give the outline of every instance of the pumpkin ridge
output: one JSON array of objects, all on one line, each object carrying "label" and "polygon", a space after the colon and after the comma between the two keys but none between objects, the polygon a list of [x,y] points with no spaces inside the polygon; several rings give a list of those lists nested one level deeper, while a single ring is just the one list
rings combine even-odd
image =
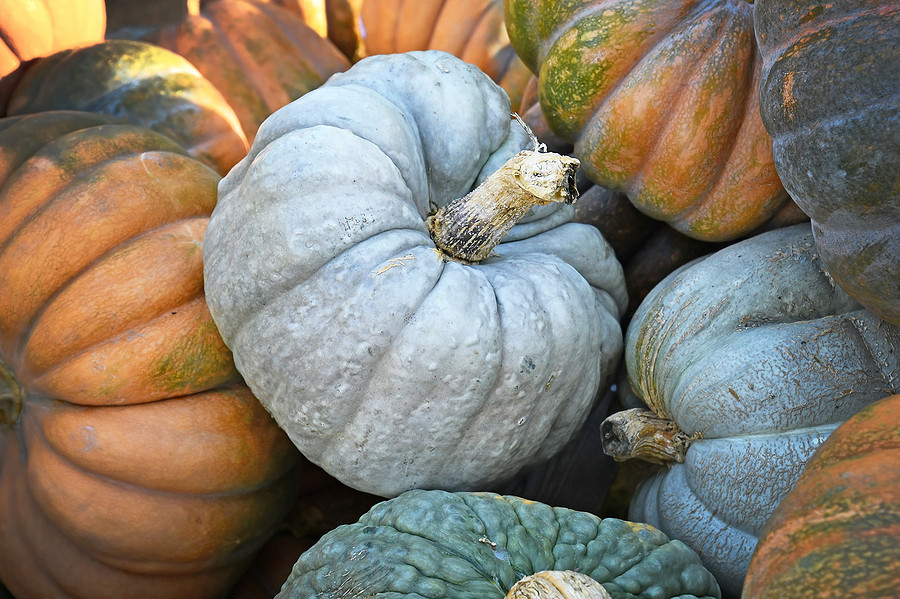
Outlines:
[{"label": "pumpkin ridge", "polygon": [[[200,392],[237,379],[238,375],[234,368],[230,353],[224,345],[210,318],[198,325],[194,324],[196,332],[192,337],[172,336],[164,343],[160,338],[160,326],[172,321],[207,316],[204,296],[200,294],[151,319],[142,320],[141,326],[125,329],[117,335],[104,339],[73,353],[39,373],[29,375],[34,377],[33,384],[40,389],[53,384],[55,376],[65,372],[66,367],[85,361],[85,356],[98,349],[120,345],[134,338],[139,338],[149,332],[151,339],[157,338],[162,346],[145,365],[146,369],[128,378],[139,378],[146,383],[143,396],[116,399],[118,386],[114,385],[97,384],[96,393],[89,396],[92,401],[76,397],[66,397],[67,402],[79,405],[132,405]],[[193,356],[184,355],[191,349],[196,350]],[[173,365],[187,370],[173,371]],[[180,315],[180,319],[172,319],[175,315]],[[66,390],[73,394],[79,392],[72,390]],[[209,347],[216,344],[222,347]],[[203,328],[207,329],[205,336]]]},{"label": "pumpkin ridge", "polygon": [[[872,361],[878,365],[883,374],[883,379],[890,388],[884,391],[888,395],[900,393],[900,356],[892,351],[876,351],[873,345],[873,341],[879,341],[884,345],[889,346],[890,342],[883,334],[877,339],[873,339],[872,335],[866,333],[869,329],[859,317],[849,315],[848,319],[853,328],[857,333],[862,343],[872,357]],[[880,332],[883,327],[877,326],[873,328]]]},{"label": "pumpkin ridge", "polygon": [[852,21],[857,18],[869,15],[882,18],[897,11],[897,6],[879,5],[871,8],[860,7],[854,10],[841,12],[839,16],[835,16],[826,20],[815,19],[817,25],[813,26],[802,22],[793,28],[790,36],[785,36],[785,40],[773,46],[762,39],[762,44],[766,50],[766,54],[770,56],[781,56],[786,49],[792,46],[798,45],[801,41],[823,29],[829,28],[846,21]]},{"label": "pumpkin ridge", "polygon": [[[32,336],[47,312],[54,307],[56,302],[70,288],[80,282],[83,276],[95,269],[98,265],[102,266],[110,258],[116,258],[118,254],[129,253],[142,246],[143,242],[158,236],[158,234],[176,234],[178,229],[198,225],[204,228],[208,217],[203,214],[195,217],[178,219],[147,230],[122,242],[84,266],[79,272],[68,278],[64,284],[45,300],[28,325],[27,331],[22,337],[20,352],[23,358],[29,354],[29,347],[33,341]],[[106,329],[107,335],[97,342],[102,343],[119,335],[136,323],[147,323],[145,315],[139,312],[130,320],[118,323],[118,328]],[[164,306],[160,314],[170,312],[196,299],[197,294],[193,293],[190,297],[183,297],[174,304]],[[29,368],[28,377],[38,375],[48,368],[36,370]],[[199,282],[199,294],[202,295],[202,278]],[[83,350],[97,344],[82,346]],[[73,356],[67,350],[66,355]],[[198,245],[198,250],[203,251]]]},{"label": "pumpkin ridge", "polygon": [[[267,89],[263,72],[257,65],[250,62],[249,58],[236,51],[236,47],[218,22],[206,17],[201,13],[197,17],[204,19],[213,31],[220,45],[224,48],[238,66],[238,70],[251,81],[253,85],[241,85],[246,99],[249,95],[252,99],[241,100],[247,109],[255,113],[261,108],[262,112],[270,113],[274,110],[273,106],[281,105],[280,101],[267,97],[263,90]],[[267,116],[260,113],[254,114],[254,118],[260,118],[260,122]],[[243,131],[251,131],[250,127],[241,122]],[[231,80],[229,85],[240,85],[239,81]],[[247,2],[247,6],[255,8],[255,4]]]},{"label": "pumpkin ridge", "polygon": [[[141,159],[146,152],[114,157],[80,171],[76,177],[68,179],[60,189],[53,190],[51,202],[41,202],[40,208],[29,217],[28,224],[17,228],[9,240],[0,246],[0,269],[7,253],[15,244],[23,239],[35,223],[34,217],[58,208],[65,203],[71,202],[72,198],[66,195],[67,190],[77,190],[88,185],[90,180],[97,172],[117,165],[127,169],[136,158]],[[13,352],[17,358],[11,358],[18,370],[22,365],[19,361],[23,356],[22,350],[28,342],[34,324],[46,308],[48,300],[58,297],[59,293],[68,287],[88,269],[111,254],[129,245],[131,241],[146,234],[149,230],[143,227],[137,235],[133,230],[141,225],[133,220],[124,227],[121,233],[109,242],[109,247],[86,263],[80,265],[58,286],[50,293],[31,316],[24,328],[27,332],[20,337],[20,344]],[[207,216],[209,208],[195,201],[192,205],[184,205],[181,209],[173,208],[167,219],[159,223],[154,228],[169,226],[177,222]],[[185,154],[178,153],[173,155],[185,159],[184,167],[191,168],[199,164]],[[159,153],[164,155],[169,153],[165,150]],[[156,184],[162,184],[157,179]],[[126,226],[130,224],[131,230]]]},{"label": "pumpkin ridge", "polygon": [[344,56],[336,46],[332,48],[333,42],[326,37],[322,37],[311,27],[305,23],[304,32],[308,29],[310,33],[315,35],[327,42],[315,50],[309,48],[308,40],[299,35],[297,31],[289,27],[279,18],[282,11],[276,10],[280,8],[274,3],[264,2],[256,6],[258,10],[270,18],[277,24],[280,31],[293,43],[298,47],[303,49],[303,55],[297,57],[303,59],[302,63],[307,73],[315,73],[322,82],[336,69],[326,68],[324,57],[320,55],[317,59],[313,59],[315,52],[326,52],[325,47],[332,54],[331,63],[335,66],[338,62],[345,66]]},{"label": "pumpkin ridge", "polygon": [[[685,65],[682,70],[687,76],[681,78],[674,94],[667,96],[666,101],[671,106],[678,106],[685,102],[686,91],[692,88],[690,84],[698,80],[704,74],[694,68],[695,64],[707,64],[709,57],[728,43],[725,35],[734,19],[729,15],[722,15],[722,11],[715,11],[718,18],[715,33],[709,36],[709,42],[694,64]],[[677,127],[681,122],[673,119],[663,121],[653,137],[653,145],[641,156],[641,160],[636,163],[635,176],[622,186],[628,196],[637,195],[644,187],[643,181],[637,179],[643,177],[648,165],[654,160],[662,149],[661,144],[669,138],[669,132]],[[622,82],[638,69],[641,63],[650,62],[656,59],[655,51],[659,46],[659,42],[675,38],[695,25],[697,20],[685,20],[681,27],[671,30],[644,53],[642,59],[614,86],[610,88],[607,97],[611,99],[615,97]],[[716,161],[714,172],[707,174],[705,183],[700,194],[707,202],[713,200],[707,194],[725,170],[726,161]],[[587,127],[593,127],[596,114],[607,105],[605,101],[597,103],[593,114],[587,122]],[[682,219],[689,213],[696,210],[699,206],[689,206],[673,214],[676,219]],[[739,111],[732,111],[731,121],[739,123],[738,117],[742,116],[747,104],[738,102]],[[736,148],[731,143],[730,154]],[[667,210],[670,203],[666,203]]]}]

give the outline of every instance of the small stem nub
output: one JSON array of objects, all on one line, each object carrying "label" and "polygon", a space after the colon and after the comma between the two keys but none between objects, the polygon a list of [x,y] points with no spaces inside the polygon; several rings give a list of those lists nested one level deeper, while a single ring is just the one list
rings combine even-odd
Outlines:
[{"label": "small stem nub", "polygon": [[450,202],[425,220],[436,246],[447,256],[463,263],[475,263],[487,258],[495,247],[515,224],[532,206],[548,204],[552,202],[572,203],[579,197],[574,176],[581,163],[575,158],[546,151],[532,135],[536,150],[523,150],[511,158],[500,168],[469,194]]},{"label": "small stem nub", "polygon": [[641,408],[632,408],[611,414],[601,424],[600,430],[602,447],[605,453],[620,462],[634,458],[658,464],[677,462],[683,462],[689,445],[700,435],[690,436],[679,428],[673,420],[658,415],[652,411]]}]

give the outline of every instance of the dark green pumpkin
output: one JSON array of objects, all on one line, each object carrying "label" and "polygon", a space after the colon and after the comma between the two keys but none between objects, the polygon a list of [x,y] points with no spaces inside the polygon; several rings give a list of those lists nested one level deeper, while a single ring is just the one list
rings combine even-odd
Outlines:
[{"label": "dark green pumpkin", "polygon": [[819,254],[836,282],[867,309],[893,324],[900,324],[900,4],[892,0],[844,0],[835,3],[818,0],[757,0],[754,22],[763,63],[759,95],[763,122],[774,141],[774,160],[779,176],[798,205],[811,217]]},{"label": "dark green pumpkin", "polygon": [[279,595],[280,599],[385,597],[419,599],[502,599],[519,579],[542,570],[576,570],[599,581],[613,598],[720,597],[716,580],[701,564],[696,554],[679,541],[672,541],[652,526],[610,518],[602,519],[593,514],[497,494],[414,490],[375,505],[354,524],[336,527],[299,558]]}]

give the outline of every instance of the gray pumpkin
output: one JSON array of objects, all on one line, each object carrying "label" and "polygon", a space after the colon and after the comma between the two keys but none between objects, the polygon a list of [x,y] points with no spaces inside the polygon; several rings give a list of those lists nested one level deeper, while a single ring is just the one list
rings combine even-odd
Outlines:
[{"label": "gray pumpkin", "polygon": [[483,263],[463,264],[441,258],[424,223],[429,212],[461,196],[531,142],[511,118],[507,94],[479,70],[442,51],[371,56],[270,116],[262,125],[248,156],[220,182],[218,202],[204,241],[205,287],[211,312],[248,385],[305,456],[350,487],[389,498],[411,488],[474,489],[508,479],[527,466],[549,459],[580,429],[601,388],[609,384],[622,354],[621,316],[627,303],[622,267],[595,227],[572,223],[572,205],[552,204],[532,209]]},{"label": "gray pumpkin", "polygon": [[759,532],[774,509],[795,483],[810,455],[838,425],[864,406],[900,390],[900,329],[867,312],[830,279],[817,252],[809,223],[760,234],[684,266],[659,283],[640,305],[626,332],[625,360],[631,388],[657,415],[673,421],[688,446],[682,462],[672,462],[660,474],[642,484],[632,500],[628,518],[651,524],[696,550],[728,596],[738,597]]}]

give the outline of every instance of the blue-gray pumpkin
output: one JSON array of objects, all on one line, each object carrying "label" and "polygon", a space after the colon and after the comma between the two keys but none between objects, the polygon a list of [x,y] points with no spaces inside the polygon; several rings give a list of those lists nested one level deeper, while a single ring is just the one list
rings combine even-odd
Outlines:
[{"label": "blue-gray pumpkin", "polygon": [[479,70],[445,52],[427,51],[369,57],[278,111],[262,124],[249,154],[220,182],[218,200],[204,242],[205,282],[209,308],[246,382],[306,457],[348,486],[388,498],[415,487],[480,490],[554,455],[579,431],[600,391],[610,383],[623,350],[620,317],[628,303],[623,271],[611,248],[595,227],[571,222],[575,209],[569,204],[554,203],[532,209],[511,230],[489,258],[471,265],[449,260],[436,248],[425,222],[433,210],[463,196],[530,143],[526,133],[511,120],[508,95]]},{"label": "blue-gray pumpkin", "polygon": [[[632,500],[628,518],[652,524],[695,549],[729,596],[739,597],[749,561],[764,523],[794,484],[812,453],[840,423],[867,405],[900,390],[900,329],[867,312],[832,280],[817,252],[810,225],[805,223],[757,235],[684,266],[661,281],[641,303],[626,332],[625,362],[631,389],[670,428],[660,427],[659,437],[676,441],[669,449],[686,448],[657,475],[641,485]],[[646,429],[624,444],[622,432],[635,425],[625,412],[608,417],[604,449],[625,458],[625,447],[641,447],[644,455],[660,456]]]}]

